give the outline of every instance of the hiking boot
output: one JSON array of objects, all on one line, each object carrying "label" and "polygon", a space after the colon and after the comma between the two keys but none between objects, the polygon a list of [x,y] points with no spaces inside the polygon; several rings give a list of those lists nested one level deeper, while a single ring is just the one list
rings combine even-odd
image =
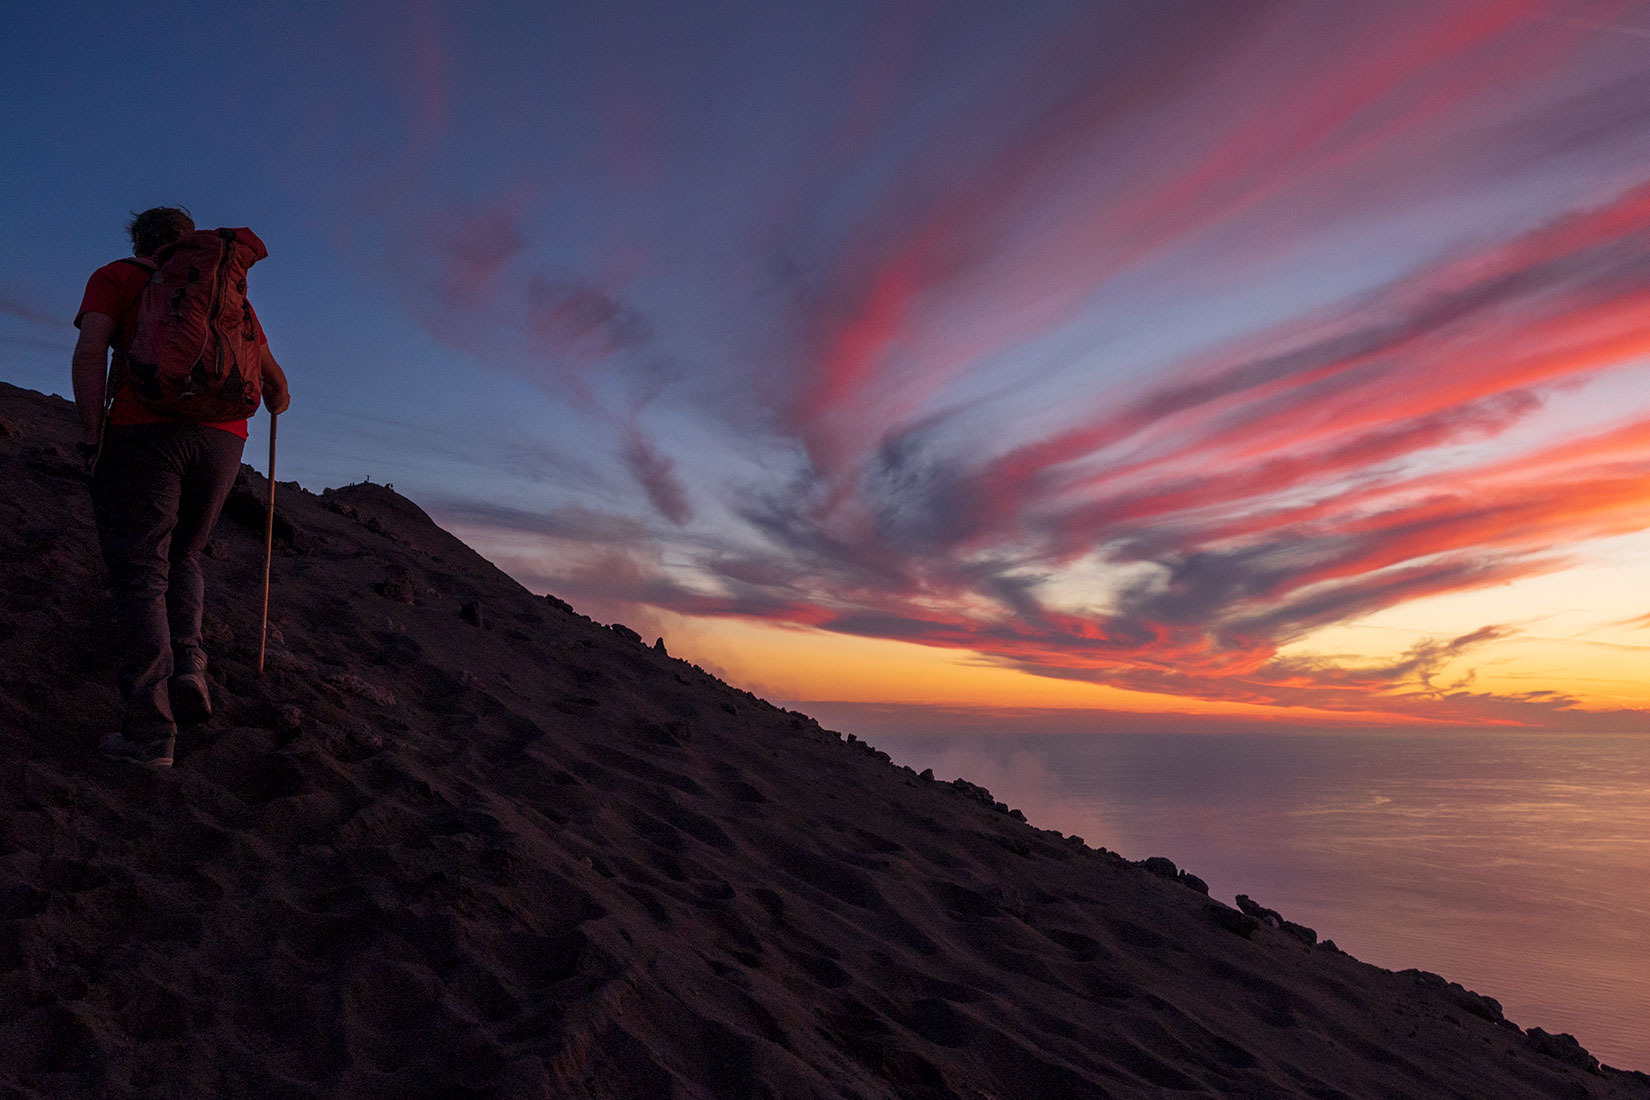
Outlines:
[{"label": "hiking boot", "polygon": [[174,760],[174,737],[164,736],[138,741],[131,740],[121,733],[109,733],[100,738],[99,753],[107,759],[151,767],[172,767]]},{"label": "hiking boot", "polygon": [[182,673],[169,681],[170,700],[176,721],[181,725],[199,725],[210,719],[212,712],[211,700],[207,680],[203,672]]}]

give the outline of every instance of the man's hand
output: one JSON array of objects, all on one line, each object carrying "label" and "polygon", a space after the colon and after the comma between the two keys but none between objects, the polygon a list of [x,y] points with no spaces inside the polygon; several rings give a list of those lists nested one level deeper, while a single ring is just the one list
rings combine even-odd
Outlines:
[{"label": "man's hand", "polygon": [[273,416],[286,411],[290,404],[290,396],[286,376],[265,343],[260,350],[260,364],[262,375],[263,402]]},{"label": "man's hand", "polygon": [[284,380],[272,386],[267,384],[263,392],[264,403],[272,415],[277,415],[286,411],[290,404],[290,395]]}]

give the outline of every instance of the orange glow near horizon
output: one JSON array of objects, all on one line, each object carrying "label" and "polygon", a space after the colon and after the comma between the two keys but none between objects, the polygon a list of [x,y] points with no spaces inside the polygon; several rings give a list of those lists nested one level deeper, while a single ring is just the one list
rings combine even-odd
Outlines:
[{"label": "orange glow near horizon", "polygon": [[[671,649],[736,684],[774,701],[807,709],[809,703],[885,704],[973,711],[983,715],[1088,711],[1270,722],[1326,728],[1375,726],[1396,727],[1475,725],[1472,719],[1424,716],[1380,707],[1378,700],[1365,709],[1330,710],[1152,693],[1088,682],[1039,676],[993,663],[980,654],[877,639],[854,638],[804,627],[782,627],[754,621],[678,620],[657,623],[673,640]],[[1541,675],[1541,687],[1551,690],[1563,680]],[[1535,670],[1542,667],[1539,651],[1526,656]],[[1517,683],[1516,690],[1531,691],[1530,683]],[[1650,704],[1650,688],[1637,701]],[[1512,673],[1495,679],[1512,681]]]}]

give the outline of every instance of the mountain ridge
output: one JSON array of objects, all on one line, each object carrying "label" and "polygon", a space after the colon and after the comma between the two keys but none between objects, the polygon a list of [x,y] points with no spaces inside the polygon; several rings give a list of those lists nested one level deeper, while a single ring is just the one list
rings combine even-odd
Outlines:
[{"label": "mountain ridge", "polygon": [[1166,859],[1136,862],[1032,824],[967,780],[945,783],[726,683],[616,624],[608,627],[522,587],[388,487],[364,484],[314,493],[279,484],[268,671],[255,672],[265,482],[245,468],[207,555],[210,674],[219,712],[206,730],[184,732],[171,773],[129,770],[95,757],[96,735],[118,722],[106,607],[69,402],[0,383],[0,739],[0,1005],[0,1096],[512,1097],[1650,1097],[1650,1076],[1600,1067],[1573,1039],[1506,1022],[1495,1002],[1434,975],[1369,967],[1245,897],[1229,908]]}]

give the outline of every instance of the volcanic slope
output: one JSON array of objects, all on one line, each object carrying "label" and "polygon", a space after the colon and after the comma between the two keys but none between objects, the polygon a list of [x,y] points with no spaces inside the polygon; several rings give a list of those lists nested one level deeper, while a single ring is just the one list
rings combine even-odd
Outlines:
[{"label": "volcanic slope", "polygon": [[364,483],[316,495],[280,484],[269,670],[256,674],[263,481],[246,470],[208,555],[214,722],[181,738],[175,769],[147,771],[100,760],[94,742],[117,722],[107,611],[69,403],[0,384],[0,1096],[9,1098],[118,1097],[1026,1098],[1101,1097],[1650,1097],[1650,1078],[1597,1067],[1576,1044],[1504,1022],[1495,1003],[1428,974],[1387,972],[1213,901],[1161,860],[1150,869],[1018,820],[976,786],[921,778],[875,752],[518,585],[389,489]]}]

